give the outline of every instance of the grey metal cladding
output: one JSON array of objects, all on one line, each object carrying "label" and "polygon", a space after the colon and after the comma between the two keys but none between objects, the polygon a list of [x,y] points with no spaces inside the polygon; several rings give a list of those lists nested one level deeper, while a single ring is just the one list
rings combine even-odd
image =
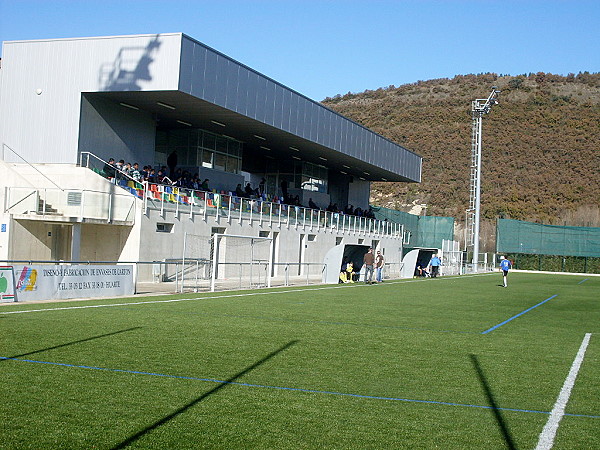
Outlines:
[{"label": "grey metal cladding", "polygon": [[255,117],[254,118],[259,121],[264,122],[266,121],[265,117],[266,103],[267,80],[263,77],[259,77],[257,81],[256,109]]},{"label": "grey metal cladding", "polygon": [[335,150],[364,162],[414,180],[420,179],[421,158],[417,155],[360,125],[222,54],[184,35],[181,47],[181,56],[179,90],[216,104],[302,138]]},{"label": "grey metal cladding", "polygon": [[306,111],[308,103],[307,100],[301,97],[298,97],[299,101],[298,102],[298,108],[297,127],[296,134],[302,138],[306,138],[307,134],[306,119]]},{"label": "grey metal cladding", "polygon": [[271,125],[274,125],[275,117],[275,102],[276,92],[275,85],[272,81],[267,79],[265,97],[265,116],[264,123]]},{"label": "grey metal cladding", "polygon": [[297,134],[298,128],[299,111],[299,107],[300,97],[296,95],[290,95],[290,122],[289,131],[293,134]]},{"label": "grey metal cladding", "polygon": [[240,66],[235,64],[228,60],[226,84],[226,91],[225,104],[226,108],[235,111],[241,110],[246,115],[246,103],[247,95],[238,95],[238,87],[240,82],[239,77],[243,78],[247,80],[247,77],[245,73],[241,75],[239,73]]},{"label": "grey metal cladding", "polygon": [[192,67],[191,84],[189,93],[202,99],[204,95],[204,88],[206,77],[206,71],[208,50],[202,46],[194,45],[194,59]]},{"label": "grey metal cladding", "polygon": [[217,79],[216,93],[214,103],[225,108],[226,104],[227,90],[227,85],[226,81],[228,76],[229,66],[229,59],[225,58],[218,54],[217,62],[216,81]]},{"label": "grey metal cladding", "polygon": [[[248,76],[247,80],[243,80],[242,76],[240,76],[240,83],[238,87],[238,95],[242,95],[244,86],[247,86],[246,107],[246,115],[251,118],[256,118],[257,106],[257,97],[259,86],[259,82],[258,75],[252,72],[248,71],[243,71],[240,66],[241,75],[245,72],[247,72]],[[241,108],[237,111],[241,113]],[[248,82],[245,84],[241,81]]]},{"label": "grey metal cladding", "polygon": [[193,78],[196,64],[195,49],[197,46],[191,41],[183,38],[181,48],[181,59],[184,61],[191,61],[191,64],[181,67],[179,81],[179,90],[186,93],[192,93]]},{"label": "grey metal cladding", "polygon": [[282,129],[290,133],[291,127],[291,120],[292,110],[291,106],[292,102],[292,91],[285,90],[283,95],[282,114]]},{"label": "grey metal cladding", "polygon": [[241,114],[249,116],[248,112],[249,106],[249,99],[248,94],[250,87],[250,81],[248,77],[248,72],[238,66],[238,73],[236,77],[235,85],[228,86],[227,108],[235,111]]},{"label": "grey metal cladding", "polygon": [[213,52],[208,51],[206,55],[206,61],[204,83],[202,93],[202,97],[203,99],[212,103],[215,103],[217,92],[217,67],[219,55]]}]

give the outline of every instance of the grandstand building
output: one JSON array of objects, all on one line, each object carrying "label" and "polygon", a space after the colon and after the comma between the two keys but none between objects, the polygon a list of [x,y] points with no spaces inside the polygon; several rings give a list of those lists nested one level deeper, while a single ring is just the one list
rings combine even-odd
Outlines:
[{"label": "grandstand building", "polygon": [[[277,276],[279,264],[295,264],[324,263],[332,267],[328,281],[336,282],[342,258],[361,259],[366,247],[382,249],[390,266],[402,260],[403,228],[399,224],[331,210],[334,204],[341,211],[349,205],[367,212],[371,181],[420,182],[422,157],[182,33],[164,34],[4,42],[0,73],[0,119],[2,206],[0,260],[89,261],[157,261],[182,258],[212,260],[215,234],[268,238],[272,260],[271,276]],[[169,180],[144,182],[134,177],[112,173],[106,164],[110,158],[156,168],[167,167]],[[209,181],[209,190],[170,183],[184,173]],[[255,192],[246,196],[236,195],[236,187],[249,184]],[[152,267],[139,268],[138,279],[152,279]],[[308,208],[309,200],[319,208]]]}]

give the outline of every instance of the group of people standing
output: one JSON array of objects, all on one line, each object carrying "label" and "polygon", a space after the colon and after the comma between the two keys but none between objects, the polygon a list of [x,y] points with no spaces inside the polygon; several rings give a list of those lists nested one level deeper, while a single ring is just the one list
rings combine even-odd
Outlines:
[{"label": "group of people standing", "polygon": [[[372,284],[375,282],[379,283],[383,282],[383,269],[385,264],[385,260],[382,252],[378,250],[375,255],[373,252],[373,248],[369,248],[363,257],[363,264],[365,268],[364,275],[364,282],[367,284]],[[354,265],[352,261],[344,260],[341,268],[340,277],[340,282],[350,283],[354,283],[357,276],[355,271],[354,273]],[[373,276],[375,273],[375,281],[373,281]]]}]

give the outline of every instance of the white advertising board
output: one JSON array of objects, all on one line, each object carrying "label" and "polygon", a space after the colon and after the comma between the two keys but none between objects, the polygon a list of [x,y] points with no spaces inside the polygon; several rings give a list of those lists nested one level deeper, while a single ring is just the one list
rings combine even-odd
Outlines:
[{"label": "white advertising board", "polygon": [[0,266],[0,301],[4,302],[11,301],[11,302],[15,301],[14,289],[15,287],[14,283],[13,270],[13,266]]},{"label": "white advertising board", "polygon": [[16,296],[16,301],[33,301],[57,299],[104,297],[130,295],[134,294],[133,265],[14,265],[13,269],[16,282],[14,291]]}]

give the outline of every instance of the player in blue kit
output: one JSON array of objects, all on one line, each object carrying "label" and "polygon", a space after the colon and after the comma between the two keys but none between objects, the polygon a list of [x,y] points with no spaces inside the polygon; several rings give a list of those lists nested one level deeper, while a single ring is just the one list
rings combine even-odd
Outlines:
[{"label": "player in blue kit", "polygon": [[509,271],[512,267],[511,261],[503,257],[501,257],[500,268],[503,272],[503,287],[507,288],[507,276]]}]

